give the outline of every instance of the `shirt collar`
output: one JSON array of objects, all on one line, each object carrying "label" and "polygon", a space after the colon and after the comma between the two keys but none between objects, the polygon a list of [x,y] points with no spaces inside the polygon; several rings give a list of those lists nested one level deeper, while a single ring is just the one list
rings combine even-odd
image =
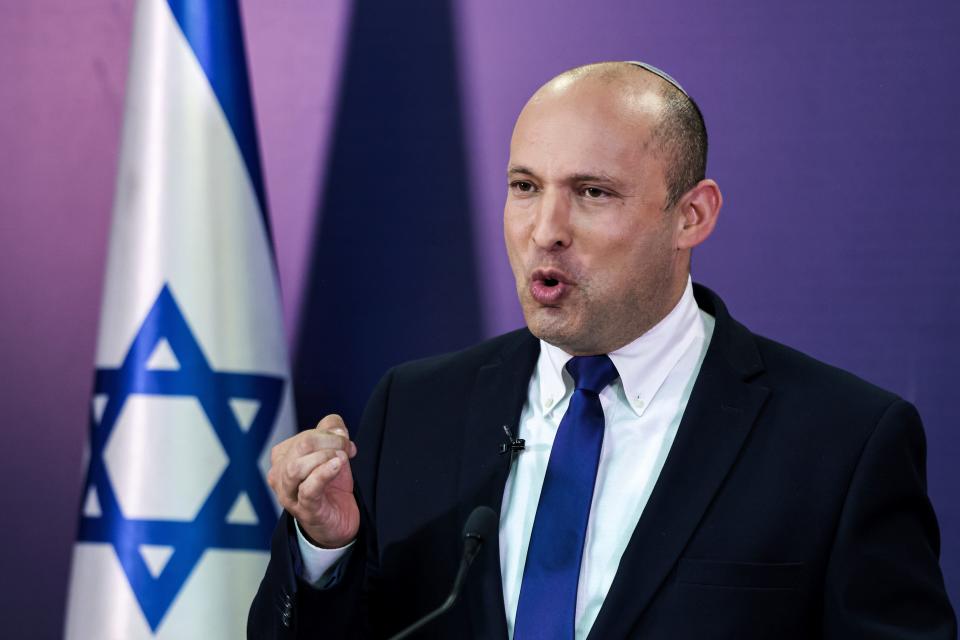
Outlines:
[{"label": "shirt collar", "polygon": [[[686,288],[676,306],[659,323],[630,343],[608,355],[616,367],[620,377],[619,381],[629,405],[638,416],[643,415],[670,372],[676,365],[693,340],[705,334],[698,307],[693,294],[692,283],[688,276]],[[564,372],[564,365],[573,357],[559,348],[541,340],[541,350],[537,365],[541,406],[544,414],[552,410],[572,389],[573,384],[569,374]]]}]

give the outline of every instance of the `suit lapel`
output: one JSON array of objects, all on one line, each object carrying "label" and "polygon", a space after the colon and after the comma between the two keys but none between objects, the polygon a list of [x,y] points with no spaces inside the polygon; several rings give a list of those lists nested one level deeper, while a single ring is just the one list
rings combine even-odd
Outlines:
[{"label": "suit lapel", "polygon": [[[468,407],[468,420],[463,434],[459,486],[460,520],[465,521],[475,506],[488,505],[499,515],[506,481],[511,468],[511,454],[499,452],[500,445],[508,441],[502,426],[506,425],[517,434],[520,413],[526,400],[528,384],[539,353],[539,341],[524,330],[518,338],[510,344],[493,360],[479,369]],[[485,542],[473,569],[477,574],[466,581],[463,596],[469,607],[474,638],[507,638],[499,558],[499,534]]]},{"label": "suit lapel", "polygon": [[720,299],[704,288],[696,287],[698,304],[717,319],[711,342],[671,449],[654,489],[622,558],[612,585],[589,635],[590,639],[627,637],[672,569],[731,468],[769,393],[767,388],[747,382],[763,369],[753,338],[747,330],[730,318]]}]

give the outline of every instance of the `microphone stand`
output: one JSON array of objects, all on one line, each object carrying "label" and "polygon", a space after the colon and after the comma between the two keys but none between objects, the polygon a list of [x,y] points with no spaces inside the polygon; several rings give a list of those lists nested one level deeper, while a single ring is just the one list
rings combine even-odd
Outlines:
[{"label": "microphone stand", "polygon": [[495,529],[498,519],[495,513],[490,507],[480,506],[473,511],[467,521],[464,534],[465,539],[463,555],[456,575],[451,593],[439,607],[390,638],[390,640],[401,640],[407,637],[447,611],[454,605],[460,593],[470,566],[479,552],[485,537]]}]

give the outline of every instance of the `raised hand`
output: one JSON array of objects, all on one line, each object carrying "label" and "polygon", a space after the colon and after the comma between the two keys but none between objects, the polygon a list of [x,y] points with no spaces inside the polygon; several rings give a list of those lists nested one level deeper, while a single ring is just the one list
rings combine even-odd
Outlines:
[{"label": "raised hand", "polygon": [[357,447],[350,439],[343,419],[338,415],[332,414],[323,418],[314,429],[304,431],[276,445],[271,452],[271,467],[266,478],[282,507],[297,520],[303,533],[317,546],[328,548],[342,547],[355,538],[359,527],[359,510],[353,492],[353,481],[349,460],[356,455]]}]

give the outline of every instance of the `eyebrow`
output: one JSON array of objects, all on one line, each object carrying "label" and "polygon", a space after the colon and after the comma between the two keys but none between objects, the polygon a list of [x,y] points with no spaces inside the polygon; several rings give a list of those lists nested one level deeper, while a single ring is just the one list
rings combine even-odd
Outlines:
[{"label": "eyebrow", "polygon": [[[595,182],[609,184],[619,184],[616,179],[604,173],[578,173],[570,175],[565,180],[569,182]],[[521,165],[510,166],[507,172],[508,177],[519,175],[535,176],[537,175],[533,170]]]},{"label": "eyebrow", "polygon": [[515,165],[508,168],[507,175],[508,177],[520,174],[524,175],[535,176],[536,174],[530,169],[526,167],[518,165]]},{"label": "eyebrow", "polygon": [[610,184],[615,184],[619,182],[607,174],[600,173],[596,174],[584,173],[570,175],[569,180],[575,182],[596,182]]}]

